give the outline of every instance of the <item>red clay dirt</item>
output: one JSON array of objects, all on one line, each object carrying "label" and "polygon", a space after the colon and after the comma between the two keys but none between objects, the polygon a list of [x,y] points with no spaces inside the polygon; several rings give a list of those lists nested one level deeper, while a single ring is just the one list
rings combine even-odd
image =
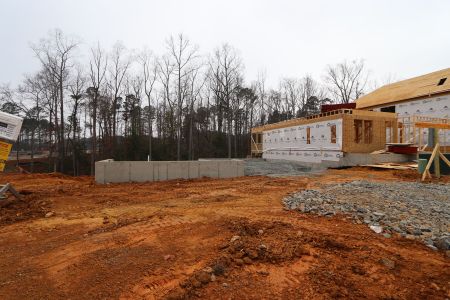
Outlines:
[{"label": "red clay dirt", "polygon": [[374,233],[364,225],[353,225],[345,216],[321,217],[283,210],[281,199],[289,193],[329,183],[363,179],[376,181],[397,180],[416,180],[412,175],[402,176],[397,172],[355,168],[344,170],[329,170],[323,176],[275,178],[257,176],[220,180],[205,179],[190,181],[96,185],[91,177],[74,178],[57,174],[18,174],[2,175],[1,182],[10,182],[25,195],[23,201],[10,200],[3,203],[0,212],[0,299],[189,299],[193,298],[216,299],[324,299],[335,298],[358,299],[445,299],[450,297],[450,263],[445,253],[433,251],[419,242],[398,237],[388,239]]}]

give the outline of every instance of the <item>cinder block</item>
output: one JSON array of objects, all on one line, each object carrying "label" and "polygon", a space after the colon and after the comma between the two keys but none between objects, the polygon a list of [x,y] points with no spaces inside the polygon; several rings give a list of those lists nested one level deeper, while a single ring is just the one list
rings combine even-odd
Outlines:
[{"label": "cinder block", "polygon": [[167,162],[155,162],[154,169],[157,169],[158,173],[158,177],[154,177],[155,179],[160,181],[167,180],[168,178],[168,169]]},{"label": "cinder block", "polygon": [[115,162],[109,162],[105,163],[105,183],[111,182],[109,183],[129,182],[130,180],[130,162],[126,161],[119,161]]},{"label": "cinder block", "polygon": [[130,162],[130,181],[137,182],[143,182],[152,181],[154,180],[153,173],[153,162],[141,161],[134,161]]},{"label": "cinder block", "polygon": [[237,162],[232,160],[229,160],[225,161],[219,161],[218,166],[218,177],[221,178],[227,178],[236,177],[237,175]]},{"label": "cinder block", "polygon": [[199,162],[197,161],[189,161],[189,178],[192,179],[199,178]]},{"label": "cinder block", "polygon": [[96,162],[95,163],[95,179],[96,183],[103,184],[105,183],[105,164],[107,164],[103,161],[98,161]]},{"label": "cinder block", "polygon": [[239,177],[241,177],[245,175],[244,172],[245,168],[245,164],[244,161],[240,160],[238,160],[236,166],[237,172],[236,176]]},{"label": "cinder block", "polygon": [[219,178],[219,170],[218,161],[200,161],[199,164],[199,176],[202,177]]},{"label": "cinder block", "polygon": [[171,162],[167,162],[167,178],[168,180],[177,179],[188,179],[189,177],[189,167],[188,162],[184,161],[175,161]]}]

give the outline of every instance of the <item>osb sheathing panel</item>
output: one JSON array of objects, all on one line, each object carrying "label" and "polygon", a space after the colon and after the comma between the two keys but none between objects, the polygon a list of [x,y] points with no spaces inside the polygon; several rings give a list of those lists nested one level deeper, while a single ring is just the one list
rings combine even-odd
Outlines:
[{"label": "osb sheathing panel", "polygon": [[[343,122],[343,152],[354,153],[369,153],[378,150],[384,149],[386,142],[386,122],[390,121],[392,125],[392,140],[396,141],[398,132],[396,118],[394,117],[378,117],[359,114],[361,115],[344,115]],[[364,143],[364,130],[362,134],[363,136],[361,143],[355,143],[355,136],[354,121],[355,119],[362,120],[372,120],[372,139],[370,144]]]},{"label": "osb sheathing panel", "polygon": [[[388,104],[392,104],[411,99],[429,97],[433,95],[441,94],[450,92],[450,68],[442,70],[416,77],[386,85],[356,100],[356,109],[362,109],[373,108]],[[448,78],[442,85],[438,85],[439,81],[444,78]]]}]

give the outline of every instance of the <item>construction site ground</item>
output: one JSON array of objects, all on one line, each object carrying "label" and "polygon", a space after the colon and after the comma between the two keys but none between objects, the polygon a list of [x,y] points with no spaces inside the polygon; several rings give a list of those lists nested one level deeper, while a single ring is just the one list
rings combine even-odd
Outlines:
[{"label": "construction site ground", "polygon": [[352,168],[343,170],[329,170],[320,174],[286,177],[252,176],[221,180],[205,179],[158,182],[96,185],[92,177],[75,178],[58,174],[7,174],[1,176],[1,182],[10,182],[25,196],[22,201],[10,199],[0,201],[0,299],[188,299],[192,298],[221,299],[324,299],[335,298],[358,299],[445,299],[450,297],[450,262],[446,252],[432,250],[419,241],[395,236],[387,238],[373,232],[365,224],[354,224],[344,215],[325,217],[284,210],[282,200],[287,194],[327,184],[357,180],[380,181],[417,181],[417,174],[400,171]]}]

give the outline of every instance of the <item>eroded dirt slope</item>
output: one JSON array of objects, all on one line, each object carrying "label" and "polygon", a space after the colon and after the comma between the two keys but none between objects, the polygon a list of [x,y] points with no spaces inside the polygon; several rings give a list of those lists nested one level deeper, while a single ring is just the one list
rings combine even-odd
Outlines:
[{"label": "eroded dirt slope", "polygon": [[450,264],[444,253],[432,251],[419,242],[396,237],[387,239],[370,231],[366,226],[352,224],[344,216],[320,217],[283,210],[281,200],[288,193],[323,184],[361,179],[378,181],[393,180],[413,180],[412,176],[401,177],[390,171],[372,171],[365,169],[333,170],[319,176],[282,178],[250,177],[222,180],[173,181],[156,183],[96,185],[90,177],[74,178],[56,174],[44,175],[4,175],[1,179],[12,183],[25,194],[24,201],[9,201],[0,210],[0,299],[164,299],[202,298],[213,299],[320,299],[337,298],[444,299],[450,296]]}]

